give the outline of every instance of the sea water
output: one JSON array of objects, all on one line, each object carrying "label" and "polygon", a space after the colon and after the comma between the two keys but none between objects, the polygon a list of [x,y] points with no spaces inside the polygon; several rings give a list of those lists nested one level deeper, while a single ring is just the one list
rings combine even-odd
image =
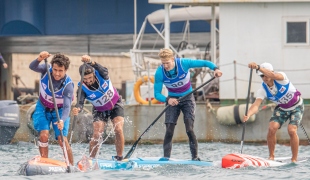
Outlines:
[{"label": "sea water", "polygon": [[[116,171],[100,170],[84,173],[84,172],[49,175],[27,176],[18,175],[18,170],[22,164],[34,156],[39,154],[38,148],[33,143],[19,142],[19,143],[7,145],[0,145],[0,179],[32,179],[36,180],[57,179],[118,179],[143,180],[147,179],[151,180],[158,179],[162,180],[173,179],[230,179],[310,179],[310,161],[294,164],[290,164],[278,167],[271,167],[259,168],[249,167],[238,169],[225,169],[221,168],[221,158],[225,155],[231,153],[239,153],[241,148],[241,144],[211,143],[199,143],[199,157],[205,161],[213,161],[215,166],[207,167],[199,167],[191,165],[167,165],[154,168],[145,168],[123,171]],[[136,149],[131,157],[160,157],[163,155],[162,144],[148,145],[144,145],[140,144]],[[266,145],[251,145],[244,143],[243,148],[243,154],[248,154],[265,158],[268,158],[268,149]],[[174,143],[171,158],[186,159],[190,159],[189,145],[186,143]],[[72,145],[75,162],[77,162],[82,156],[87,154],[88,150],[88,144],[84,143],[76,143]],[[110,144],[103,144],[100,149],[100,154],[97,156],[102,159],[110,159],[115,153],[115,146]],[[61,160],[63,159],[62,151],[58,145],[49,145],[49,158]],[[276,145],[276,157],[286,157],[291,156],[290,146]],[[299,151],[299,156],[306,156],[310,157],[310,146],[300,146]],[[124,156],[129,150],[132,145],[125,145]]]}]

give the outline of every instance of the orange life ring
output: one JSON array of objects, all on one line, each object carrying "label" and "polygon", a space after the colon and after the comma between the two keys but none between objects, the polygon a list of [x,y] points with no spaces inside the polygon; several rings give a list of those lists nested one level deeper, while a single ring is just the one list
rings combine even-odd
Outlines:
[{"label": "orange life ring", "polygon": [[[154,77],[152,76],[151,75],[148,79],[148,76],[143,76],[143,77],[138,79],[134,86],[134,96],[137,102],[141,104],[149,104],[149,101],[144,100],[141,96],[140,93],[140,86],[145,82],[149,81],[150,80],[153,84],[154,82]],[[158,103],[158,99],[157,101],[155,98],[151,100],[151,104],[156,104]]]}]

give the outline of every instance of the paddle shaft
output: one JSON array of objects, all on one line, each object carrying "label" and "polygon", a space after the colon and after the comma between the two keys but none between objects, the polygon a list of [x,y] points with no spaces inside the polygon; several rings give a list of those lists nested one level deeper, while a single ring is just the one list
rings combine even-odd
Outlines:
[{"label": "paddle shaft", "polygon": [[[55,94],[54,93],[54,89],[51,76],[50,73],[47,62],[47,59],[44,59],[46,67],[46,69],[48,76],[52,94],[53,99],[54,107],[55,110],[58,123],[60,122],[60,119],[58,109],[56,102]],[[63,150],[65,158],[65,160],[67,167],[68,172],[70,172],[70,168],[68,158],[67,150],[66,145],[64,141],[62,130],[58,130],[60,131],[61,138],[63,145]]]},{"label": "paddle shaft", "polygon": [[[133,145],[129,151],[124,158],[125,159],[126,159],[130,158],[134,151],[138,143],[141,139],[141,138],[145,133],[149,131],[149,130],[158,120],[170,106],[169,103],[164,109],[158,116],[149,126],[140,136],[138,139]],[[178,99],[179,103],[181,101],[190,95],[195,92],[199,89],[204,86],[216,78],[214,77],[212,77],[212,78],[201,85],[184,96]]]},{"label": "paddle shaft", "polygon": [[[249,102],[250,96],[249,98],[250,94],[251,86],[252,77],[252,73],[253,69],[251,67],[250,72],[249,83],[248,88],[247,99],[245,112],[245,116],[247,116],[248,112],[248,108]],[[243,149],[243,145],[245,130],[246,122],[244,122],[243,125],[242,137],[241,142],[241,148],[240,153],[242,154]]]},{"label": "paddle shaft", "polygon": [[[82,69],[80,82],[80,86],[78,88],[77,101],[75,107],[78,108],[79,100],[80,102],[81,93],[83,82],[85,70],[85,65],[86,63],[84,62]],[[71,143],[75,127],[77,115],[74,115],[73,121],[72,123],[72,127],[69,143],[71,147]]]}]

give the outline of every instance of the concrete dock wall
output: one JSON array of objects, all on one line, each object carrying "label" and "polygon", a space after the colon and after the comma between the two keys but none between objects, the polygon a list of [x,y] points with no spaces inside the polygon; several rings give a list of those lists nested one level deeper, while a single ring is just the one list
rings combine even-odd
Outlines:
[{"label": "concrete dock wall", "polygon": [[[240,142],[243,128],[243,124],[239,125],[223,125],[219,123],[216,117],[216,111],[219,107],[213,105],[214,112],[205,104],[197,104],[195,126],[194,128],[198,141],[203,142]],[[131,143],[137,140],[139,137],[164,109],[164,105],[154,105],[150,106],[144,105],[125,105],[125,119],[124,132],[126,143]],[[269,121],[273,108],[268,108],[258,113],[254,122],[248,123],[246,125],[244,142],[258,142],[262,143],[266,142],[266,139]],[[21,124],[14,137],[13,142],[20,141],[34,141],[35,134],[31,129],[31,118],[30,120],[31,105],[20,106]],[[81,113],[76,119],[76,123],[73,135],[72,142],[87,142],[92,133],[92,116],[88,113]],[[148,132],[143,135],[140,142],[149,143],[161,143],[163,140],[165,131],[164,118],[164,113],[154,125],[150,128]],[[185,130],[182,113],[181,112],[173,139],[174,142],[184,142],[188,140]],[[287,132],[287,124],[286,122],[277,133],[277,139],[279,143],[289,143],[289,136]],[[302,123],[306,133],[310,134],[310,106],[305,106],[305,111]],[[107,124],[104,139],[109,135],[107,139],[113,142],[114,134],[109,132],[113,128]],[[299,128],[298,133],[301,143],[308,144],[307,138],[301,128]],[[53,132],[51,129],[51,142],[53,139]],[[71,115],[71,127],[74,118]],[[91,106],[87,105],[86,109],[90,110]]]}]

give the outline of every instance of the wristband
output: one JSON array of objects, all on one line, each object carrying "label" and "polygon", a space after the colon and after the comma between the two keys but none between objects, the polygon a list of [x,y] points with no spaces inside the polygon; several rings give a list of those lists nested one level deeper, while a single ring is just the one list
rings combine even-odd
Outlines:
[{"label": "wristband", "polygon": [[260,69],[260,65],[256,65],[259,67],[256,69],[258,71]]}]

